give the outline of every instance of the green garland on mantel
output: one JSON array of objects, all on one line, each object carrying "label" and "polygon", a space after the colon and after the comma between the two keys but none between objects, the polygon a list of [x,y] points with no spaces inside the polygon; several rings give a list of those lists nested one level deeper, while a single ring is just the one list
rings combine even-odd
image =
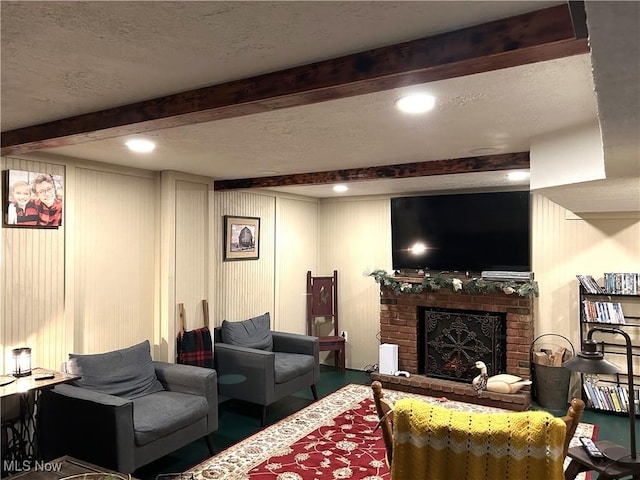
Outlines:
[{"label": "green garland on mantel", "polygon": [[442,288],[449,288],[456,292],[460,291],[471,294],[475,294],[493,292],[502,292],[508,295],[515,293],[523,297],[533,295],[538,297],[538,287],[537,282],[533,281],[522,282],[510,281],[494,281],[473,277],[469,279],[462,280],[445,274],[437,274],[424,277],[420,283],[401,281],[390,275],[384,270],[377,269],[367,275],[373,277],[378,284],[386,286],[390,288],[396,293],[420,293],[426,290],[436,291]]}]

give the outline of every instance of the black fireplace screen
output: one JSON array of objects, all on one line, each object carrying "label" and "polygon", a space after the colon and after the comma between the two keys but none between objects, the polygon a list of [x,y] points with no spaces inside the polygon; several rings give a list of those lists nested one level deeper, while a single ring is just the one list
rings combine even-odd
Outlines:
[{"label": "black fireplace screen", "polygon": [[424,308],[423,340],[424,362],[424,370],[427,376],[447,379],[470,383],[480,372],[475,367],[475,361],[482,361],[486,364],[489,375],[504,373],[506,369],[505,351],[506,347],[505,327],[506,329],[506,314],[478,311],[428,308]]}]

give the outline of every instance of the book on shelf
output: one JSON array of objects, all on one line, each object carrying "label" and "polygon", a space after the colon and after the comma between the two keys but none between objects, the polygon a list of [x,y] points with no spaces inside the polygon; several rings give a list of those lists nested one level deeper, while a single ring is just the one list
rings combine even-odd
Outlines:
[{"label": "book on shelf", "polygon": [[597,398],[592,386],[591,382],[585,382],[583,385],[585,394],[587,398],[587,405],[593,408],[600,408],[599,401],[598,403]]},{"label": "book on shelf", "polygon": [[604,274],[604,287],[605,293],[631,295],[640,295],[640,273],[617,273],[609,272]]},{"label": "book on shelf", "polygon": [[594,278],[590,275],[577,274],[576,277],[586,292],[593,294],[605,293],[604,289],[598,284]]},{"label": "book on shelf", "polygon": [[[623,384],[607,385],[596,385],[589,381],[583,382],[583,388],[587,401],[587,405],[592,408],[607,411],[621,413],[628,413],[629,401],[628,386]],[[634,388],[635,415],[640,414],[640,388]]]},{"label": "book on shelf", "polygon": [[600,387],[599,393],[602,398],[603,403],[607,406],[607,410],[611,412],[615,412],[615,410],[613,407],[613,403],[611,400],[611,396],[609,395],[609,391],[607,387]]},{"label": "book on shelf", "polygon": [[620,398],[622,411],[627,412],[628,410],[628,395],[624,389],[618,384],[616,387],[619,399]]},{"label": "book on shelf", "polygon": [[615,386],[609,386],[608,389],[608,393],[611,399],[612,405],[613,403],[613,409],[617,412],[622,412],[620,399],[619,399],[617,390]]},{"label": "book on shelf", "polygon": [[583,308],[584,318],[586,322],[597,323],[626,324],[621,302],[607,302],[583,300]]}]

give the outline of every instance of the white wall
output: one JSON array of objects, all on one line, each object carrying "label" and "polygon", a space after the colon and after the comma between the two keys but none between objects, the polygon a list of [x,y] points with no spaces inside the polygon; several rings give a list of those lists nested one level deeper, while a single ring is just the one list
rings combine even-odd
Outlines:
[{"label": "white wall", "polygon": [[[58,230],[2,228],[2,322],[1,326],[2,371],[6,371],[10,348],[25,345],[33,347],[34,365],[56,369],[69,352],[96,352],[126,346],[148,337],[154,342],[156,359],[175,359],[176,305],[185,302],[188,327],[200,325],[202,298],[209,298],[212,327],[224,319],[237,320],[272,311],[275,329],[303,333],[305,322],[305,276],[307,269],[318,275],[338,270],[341,329],[348,331],[347,366],[358,370],[378,361],[379,287],[366,273],[378,267],[391,271],[389,199],[385,197],[348,198],[322,201],[259,191],[213,192],[210,180],[177,173],[156,173],[71,161],[2,158],[2,167],[65,174],[65,220]],[[640,219],[636,211],[625,214],[603,213],[580,218],[541,195],[533,193],[533,267],[540,288],[535,317],[536,335],[553,332],[568,336],[578,349],[578,294],[575,273],[588,273],[600,278],[604,271],[640,271]],[[260,259],[223,262],[223,215],[253,216],[261,219]]]},{"label": "white wall", "polygon": [[[67,319],[65,315],[65,236],[68,229],[67,222],[63,218],[63,224],[59,229],[2,228],[2,254],[0,279],[3,299],[0,309],[2,316],[0,323],[0,373],[9,373],[11,369],[11,349],[23,346],[32,347],[32,366],[57,366],[73,340],[72,331],[67,330]],[[65,175],[65,165],[9,158],[2,158],[2,170],[11,169]],[[3,202],[3,215],[6,207]]]},{"label": "white wall", "polygon": [[533,194],[533,267],[540,290],[536,318],[536,334],[559,333],[578,341],[578,286],[575,274],[590,274],[602,282],[603,272],[640,272],[640,219],[637,214],[629,213],[593,214],[592,218],[580,218],[541,195]]},{"label": "white wall", "polygon": [[275,308],[278,330],[295,333],[306,333],[306,277],[307,271],[311,271],[314,276],[318,269],[319,245],[319,202],[315,199],[300,197],[283,196],[277,197],[276,222],[276,236],[275,241],[276,257]]},{"label": "white wall", "polygon": [[[347,355],[347,367],[360,369],[377,362],[379,319],[379,287],[366,273],[378,268],[391,268],[389,199],[385,197],[355,198],[318,201],[314,199],[265,192],[257,193],[240,191],[236,192],[216,192],[216,221],[222,225],[222,215],[256,216],[261,218],[261,236],[260,259],[228,262],[218,261],[216,269],[216,325],[220,324],[222,319],[239,320],[268,311],[272,312],[274,329],[299,333],[305,333],[306,311],[306,271],[311,270],[314,275],[331,275],[334,269],[338,270],[340,329],[348,332]],[[222,252],[221,234],[216,236],[214,251]],[[323,362],[333,363],[329,353],[324,353]],[[276,280],[271,285],[268,276],[272,271]],[[268,215],[275,215],[275,223],[270,223]],[[265,245],[270,245],[276,250],[268,251]],[[263,225],[277,227],[273,231]]]},{"label": "white wall", "polygon": [[378,363],[379,329],[379,287],[372,278],[364,275],[380,267],[391,271],[391,246],[389,197],[360,197],[334,200],[326,200],[321,203],[320,228],[320,265],[318,274],[331,275],[334,269],[338,271],[339,328],[348,332],[347,353],[347,367],[362,370],[369,365]]},{"label": "white wall", "polygon": [[3,323],[1,340],[3,371],[9,370],[6,362],[13,347],[24,345],[32,347],[32,365],[57,369],[70,352],[98,352],[133,344],[146,338],[153,339],[157,312],[157,277],[156,272],[158,227],[156,174],[152,172],[117,168],[41,156],[30,159],[2,158],[2,169],[16,169],[64,175],[64,193],[63,226],[57,229],[2,228],[3,257],[2,262]]},{"label": "white wall", "polygon": [[151,340],[154,359],[174,360],[178,298],[187,308],[187,322],[202,322],[201,300],[210,298],[212,289],[210,204],[212,195],[212,180],[173,172],[162,174],[58,157],[34,156],[28,159],[2,158],[2,169],[18,169],[64,175],[64,225],[58,229],[2,228],[2,321],[0,342],[2,371],[7,371],[11,348],[26,345],[33,348],[32,365],[57,369],[70,352],[81,353],[100,352],[128,346],[146,339]]},{"label": "white wall", "polygon": [[67,205],[73,204],[73,234],[67,240],[73,243],[73,250],[69,249],[67,262],[73,262],[75,275],[69,285],[73,290],[66,295],[67,302],[74,302],[72,320],[74,336],[72,350],[77,353],[102,352],[154,338],[154,321],[156,317],[157,285],[155,278],[157,252],[158,216],[154,203],[157,188],[155,175],[103,171],[91,168],[78,167],[74,169],[73,193]]},{"label": "white wall", "polygon": [[173,172],[163,172],[161,176],[162,180],[162,196],[161,271],[160,275],[161,291],[161,312],[157,340],[160,358],[173,361],[176,357],[175,341],[179,328],[178,304],[183,304],[185,311],[185,327],[188,331],[205,325],[205,311],[203,300],[207,301],[208,311],[211,307],[213,286],[213,253],[210,247],[211,240],[215,234],[211,220],[211,199],[213,195],[213,187],[211,179]]},{"label": "white wall", "polygon": [[176,295],[176,304],[181,303],[185,306],[185,328],[189,330],[203,327],[205,322],[202,304],[202,300],[208,300],[209,257],[210,253],[209,244],[208,184],[178,180],[176,184],[176,210],[177,214],[175,235],[176,241],[176,279],[175,283]]},{"label": "white wall", "polygon": [[[215,192],[215,214],[213,219],[221,228],[214,240],[216,281],[215,296],[216,300],[215,325],[220,325],[224,319],[237,321],[270,311],[273,329],[295,333],[305,333],[306,291],[306,271],[316,269],[318,254],[318,202],[312,199],[287,195],[278,195],[268,192]],[[258,260],[223,261],[222,225],[224,215],[260,217],[260,251]]]},{"label": "white wall", "polygon": [[[576,351],[580,350],[579,317],[580,308],[578,285],[575,274],[591,274],[601,285],[604,272],[640,272],[640,217],[637,212],[591,214],[582,218],[575,215],[541,195],[533,194],[533,267],[540,290],[535,317],[535,336],[549,333],[562,335],[570,339]],[[637,346],[640,342],[640,333],[635,329],[626,329],[632,334]],[[608,356],[609,360],[624,365],[624,359]],[[640,309],[624,311],[628,315],[640,315]],[[623,339],[610,337],[606,340],[623,343]],[[640,359],[636,359],[635,371],[640,371]]]},{"label": "white wall", "polygon": [[605,178],[604,150],[598,122],[593,122],[543,136],[533,139],[530,148],[530,190],[534,190],[561,185],[572,184]]},{"label": "white wall", "polygon": [[[220,326],[223,320],[236,321],[274,311],[275,269],[274,235],[275,223],[275,200],[273,196],[239,191],[215,192],[214,212],[211,220],[215,226],[216,235],[211,245],[215,271],[214,290],[214,308],[210,310],[212,314],[211,325]],[[224,234],[223,219],[225,215],[255,217],[260,218],[259,248],[259,260],[245,260],[223,261],[223,238]]]}]

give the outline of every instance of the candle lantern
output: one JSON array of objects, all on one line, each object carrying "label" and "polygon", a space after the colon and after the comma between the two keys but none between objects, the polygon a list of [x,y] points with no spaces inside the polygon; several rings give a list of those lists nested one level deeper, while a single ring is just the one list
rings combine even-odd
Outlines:
[{"label": "candle lantern", "polygon": [[19,348],[12,349],[13,367],[13,376],[18,377],[28,376],[31,375],[31,348],[27,347],[23,347]]}]

